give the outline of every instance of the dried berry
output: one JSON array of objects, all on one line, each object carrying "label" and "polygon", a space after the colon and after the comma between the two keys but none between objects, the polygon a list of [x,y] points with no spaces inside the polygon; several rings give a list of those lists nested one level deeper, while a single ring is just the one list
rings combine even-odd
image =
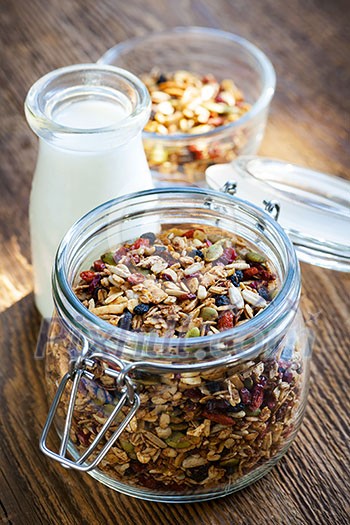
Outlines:
[{"label": "dried berry", "polygon": [[231,408],[230,404],[227,400],[219,398],[213,398],[215,399],[211,399],[206,403],[205,408],[207,412],[213,412],[213,413],[226,411]]},{"label": "dried berry", "polygon": [[84,271],[80,273],[80,278],[85,281],[85,282],[90,283],[92,282],[96,274],[94,271]]},{"label": "dried berry", "polygon": [[248,280],[257,275],[259,272],[258,268],[254,267],[252,267],[243,271],[244,278],[247,280]]},{"label": "dried berry", "polygon": [[203,465],[198,467],[190,469],[189,470],[189,477],[194,480],[198,482],[200,482],[204,480],[208,477],[208,473],[209,465]]},{"label": "dried berry", "polygon": [[225,248],[222,255],[221,259],[223,260],[224,264],[229,264],[233,262],[237,257],[237,253],[235,249],[233,248]]},{"label": "dried berry", "polygon": [[205,418],[220,424],[227,426],[232,426],[235,424],[235,420],[230,417],[220,413],[212,413],[204,410],[202,414],[204,418]]},{"label": "dried berry", "polygon": [[140,238],[144,239],[148,239],[151,245],[153,245],[156,239],[156,235],[152,232],[148,232],[141,235]]},{"label": "dried berry", "polygon": [[250,405],[251,399],[251,392],[245,387],[240,390],[240,395],[241,399],[245,406],[246,405]]},{"label": "dried berry", "polygon": [[234,406],[230,406],[228,410],[230,412],[237,413],[245,410],[245,405],[241,402]]},{"label": "dried berry", "polygon": [[218,295],[220,296],[216,296],[215,301],[216,306],[218,306],[218,307],[230,304],[230,300],[229,300],[228,296],[224,295]]},{"label": "dried berry", "polygon": [[233,312],[230,310],[223,312],[219,318],[218,323],[218,328],[220,331],[227,330],[233,328],[235,318]]},{"label": "dried berry", "polygon": [[126,330],[131,330],[131,326],[133,315],[127,310],[121,317],[119,320],[118,325],[118,327],[123,329]]},{"label": "dried berry", "polygon": [[94,265],[94,270],[98,272],[102,272],[106,267],[105,263],[100,259],[95,261],[94,262],[93,267]]},{"label": "dried berry", "polygon": [[271,299],[269,292],[266,287],[262,286],[258,289],[258,291],[259,295],[264,298],[268,303],[269,301],[270,303]]},{"label": "dried berry", "polygon": [[150,242],[148,238],[142,238],[140,237],[135,241],[131,247],[131,249],[136,249],[134,250],[141,248],[141,247],[145,247],[150,245]]},{"label": "dried berry", "polygon": [[[120,248],[116,250],[112,257],[113,262],[107,264],[112,264],[119,263],[122,258],[128,253],[128,251],[125,246],[121,246]],[[103,261],[107,263],[107,261],[102,257],[101,257]],[[107,253],[106,255],[108,255]]]},{"label": "dried berry", "polygon": [[198,249],[196,249],[195,252],[195,256],[197,256],[201,258],[202,259],[204,259],[204,255],[202,251]]},{"label": "dried berry", "polygon": [[241,281],[243,280],[244,276],[242,271],[240,270],[236,270],[234,274],[228,277],[228,278],[234,286],[239,287]]},{"label": "dried berry", "polygon": [[134,307],[133,313],[137,315],[142,315],[148,312],[150,308],[150,305],[145,303],[140,303]]}]

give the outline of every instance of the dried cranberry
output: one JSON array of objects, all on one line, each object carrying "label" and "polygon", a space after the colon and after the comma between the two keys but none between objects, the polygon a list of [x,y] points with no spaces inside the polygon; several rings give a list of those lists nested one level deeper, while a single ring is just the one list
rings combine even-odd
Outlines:
[{"label": "dried cranberry", "polygon": [[150,242],[148,238],[144,238],[146,239],[140,237],[135,241],[131,247],[131,249],[138,249],[142,247],[148,247],[150,244]]},{"label": "dried cranberry", "polygon": [[221,257],[221,259],[224,259],[224,263],[227,264],[229,264],[233,262],[237,257],[237,253],[234,248],[225,248]]},{"label": "dried cranberry", "polygon": [[196,298],[196,294],[190,293],[185,293],[183,294],[178,297],[180,301],[187,300],[191,300]]},{"label": "dried cranberry", "polygon": [[92,280],[89,284],[89,293],[91,293],[91,294],[96,292],[97,288],[101,288],[99,286],[102,276],[98,274],[95,274],[94,278]]},{"label": "dried cranberry", "polygon": [[156,239],[156,237],[154,233],[152,232],[148,232],[141,235],[140,238],[144,239],[148,239],[151,245],[153,245]]},{"label": "dried cranberry", "polygon": [[117,263],[127,254],[127,249],[123,246],[116,250],[116,251],[113,256],[114,261]]},{"label": "dried cranberry", "polygon": [[218,322],[218,329],[221,331],[227,330],[231,328],[233,328],[235,318],[233,313],[231,310],[227,310],[229,311],[226,311],[219,317]]},{"label": "dried cranberry", "polygon": [[192,388],[185,390],[183,393],[184,396],[190,399],[195,401],[199,401],[201,399],[202,395],[199,389],[197,388]]},{"label": "dried cranberry", "polygon": [[91,434],[89,431],[88,434],[84,434],[84,433],[79,431],[79,432],[76,433],[77,438],[80,444],[84,446],[84,447],[88,447],[90,445],[89,438]]},{"label": "dried cranberry", "polygon": [[251,411],[257,410],[262,404],[264,397],[264,388],[262,384],[257,384],[253,389],[251,399],[250,407],[249,407]]},{"label": "dried cranberry", "polygon": [[141,303],[137,305],[136,305],[133,310],[134,314],[138,315],[142,315],[148,312],[151,306],[149,304]]},{"label": "dried cranberry", "polygon": [[241,281],[243,280],[244,276],[242,271],[240,270],[236,270],[234,274],[229,277],[228,278],[234,286],[239,287]]},{"label": "dried cranberry", "polygon": [[145,276],[144,275],[139,273],[135,273],[127,277],[127,281],[133,286],[141,283],[145,280]]},{"label": "dried cranberry", "polygon": [[95,276],[96,275],[94,271],[84,271],[80,273],[80,278],[85,281],[85,282],[90,283],[92,282]]},{"label": "dried cranberry", "polygon": [[193,238],[194,232],[197,230],[193,229],[191,229],[182,234],[182,236],[189,239]]},{"label": "dried cranberry", "polygon": [[98,260],[96,260],[93,265],[94,266],[94,270],[98,272],[102,272],[106,267],[105,263],[100,259]]},{"label": "dried cranberry", "polygon": [[293,380],[294,379],[293,374],[290,370],[286,370],[283,374],[282,379],[283,381],[288,383],[290,384]]},{"label": "dried cranberry", "polygon": [[224,295],[218,295],[220,296],[216,296],[215,301],[216,306],[218,306],[218,307],[230,304],[230,300],[229,300],[228,296]]},{"label": "dried cranberry", "polygon": [[212,413],[207,411],[203,411],[202,416],[203,414],[203,417],[220,424],[228,426],[232,426],[235,424],[235,420],[230,417],[225,415],[221,413]]},{"label": "dried cranberry", "polygon": [[242,402],[246,405],[250,405],[251,399],[251,392],[245,387],[240,390],[240,395]]},{"label": "dried cranberry", "polygon": [[251,267],[251,268],[244,270],[243,273],[245,279],[250,279],[255,276],[259,273],[259,270],[255,267]]}]

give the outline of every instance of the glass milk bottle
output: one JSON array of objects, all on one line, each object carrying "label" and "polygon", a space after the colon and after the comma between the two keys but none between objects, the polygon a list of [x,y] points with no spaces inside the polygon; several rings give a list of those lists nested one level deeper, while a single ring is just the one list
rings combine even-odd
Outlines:
[{"label": "glass milk bottle", "polygon": [[120,68],[90,64],[70,66],[53,71],[37,81],[29,91],[25,103],[25,112],[29,125],[39,138],[39,152],[32,187],[29,211],[35,298],[36,304],[43,317],[51,317],[53,306],[51,291],[51,272],[57,247],[66,232],[77,219],[96,206],[118,196],[152,187],[152,181],[142,144],[141,132],[149,117],[151,104],[147,89],[139,79],[132,74]]}]

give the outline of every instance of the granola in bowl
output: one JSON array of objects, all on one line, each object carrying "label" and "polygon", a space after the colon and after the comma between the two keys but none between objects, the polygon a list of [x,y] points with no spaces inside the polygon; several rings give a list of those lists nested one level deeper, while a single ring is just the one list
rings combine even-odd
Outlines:
[{"label": "granola in bowl", "polygon": [[[164,494],[189,494],[231,490],[235,483],[239,489],[265,465],[272,465],[290,444],[302,412],[300,400],[304,375],[297,339],[289,338],[288,342],[280,339],[274,346],[263,349],[259,355],[232,365],[200,370],[177,373],[152,373],[140,370],[130,374],[140,396],[141,406],[99,466],[99,471],[123,485]],[[239,237],[212,227],[192,225],[188,227],[163,229],[159,234],[148,232],[105,253],[88,269],[81,271],[74,288],[76,296],[93,314],[122,330],[176,339],[204,338],[224,332],[249,321],[268,307],[280,287],[277,273],[265,256]],[[118,401],[120,394],[114,379],[104,374],[108,364],[101,360],[94,371],[94,382],[85,377],[80,381],[70,435],[72,446],[80,453],[84,453],[100,431]],[[47,360],[48,380],[53,392],[69,363],[69,344],[63,349],[61,344],[51,346]],[[130,410],[125,405],[107,433],[107,439]],[[64,393],[59,414],[63,421],[68,405],[68,398]]]},{"label": "granola in bowl", "polygon": [[[197,182],[203,179],[206,168],[213,164],[229,162],[237,156],[249,138],[242,130],[225,131],[225,127],[241,119],[251,108],[243,93],[231,78],[219,80],[212,74],[200,75],[192,72],[181,70],[165,73],[154,68],[150,73],[141,75],[142,80],[148,89],[152,100],[152,109],[151,116],[144,129],[144,146],[150,168],[158,171],[160,181],[170,176],[176,181]],[[164,140],[168,137],[169,141]]]}]

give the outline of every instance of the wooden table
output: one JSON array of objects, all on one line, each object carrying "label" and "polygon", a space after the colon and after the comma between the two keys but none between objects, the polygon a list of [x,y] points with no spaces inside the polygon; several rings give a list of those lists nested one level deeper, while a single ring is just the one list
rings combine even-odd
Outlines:
[{"label": "wooden table", "polygon": [[27,211],[31,180],[36,158],[36,139],[26,125],[23,113],[23,100],[28,89],[37,78],[55,68],[73,63],[95,61],[107,48],[128,37],[180,24],[211,26],[239,33],[261,47],[271,58],[276,68],[278,83],[262,153],[345,177],[348,160],[347,133],[349,102],[349,51],[346,40],[349,10],[345,0],[322,1],[226,0],[134,0],[127,2],[112,0],[65,0],[46,2],[42,0],[3,0],[0,4],[1,72],[0,252],[1,430],[1,523],[29,525],[48,524],[118,524],[133,525],[174,524],[247,525],[346,524],[350,522],[349,503],[349,387],[349,275],[303,265],[303,309],[317,336],[312,363],[311,392],[303,426],[288,454],[271,473],[251,487],[233,496],[201,504],[181,505],[152,504],[132,499],[109,490],[86,475],[66,471],[39,453],[38,441],[47,411],[42,361],[33,359],[41,320],[33,302]]}]

